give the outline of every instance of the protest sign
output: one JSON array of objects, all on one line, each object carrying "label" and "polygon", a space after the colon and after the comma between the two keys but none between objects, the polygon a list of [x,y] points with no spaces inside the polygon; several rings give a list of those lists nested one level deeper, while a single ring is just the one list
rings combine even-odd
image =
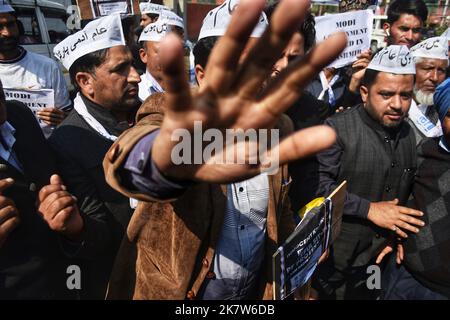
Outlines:
[{"label": "protest sign", "polygon": [[17,100],[23,103],[29,107],[33,113],[40,124],[42,124],[42,120],[41,120],[36,116],[36,112],[44,108],[49,107],[54,107],[54,89],[42,89],[36,90],[22,89],[4,88],[4,91],[6,100]]},{"label": "protest sign", "polygon": [[316,40],[318,43],[323,41],[332,34],[338,31],[343,31],[347,34],[348,40],[347,47],[329,67],[339,68],[352,63],[357,60],[357,56],[370,47],[371,36],[373,27],[373,17],[374,15],[372,10],[363,10],[359,11],[349,12],[339,14],[335,14],[318,17],[316,19]]},{"label": "protest sign", "polygon": [[88,20],[97,18],[102,16],[106,16],[117,13],[123,14],[127,15],[140,14],[139,4],[139,0],[77,0],[77,4],[79,8],[80,12],[80,16],[82,20]]},{"label": "protest sign", "polygon": [[295,230],[273,256],[273,274],[274,276],[273,291],[275,299],[285,299],[297,289],[305,285],[313,274],[323,253],[327,250],[329,246],[336,238],[340,232],[346,188],[345,180],[323,203],[307,212],[302,220],[297,226]]}]

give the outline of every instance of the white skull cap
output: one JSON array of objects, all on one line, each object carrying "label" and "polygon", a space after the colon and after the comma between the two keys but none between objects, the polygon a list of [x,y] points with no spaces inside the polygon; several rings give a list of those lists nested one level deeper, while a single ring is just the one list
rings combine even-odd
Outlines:
[{"label": "white skull cap", "polygon": [[145,27],[140,36],[139,41],[139,42],[146,41],[159,42],[166,36],[169,31],[170,33],[170,27],[165,23],[159,20],[158,20],[154,23],[150,24]]},{"label": "white skull cap", "polygon": [[416,72],[414,60],[409,49],[403,45],[392,45],[383,49],[377,53],[369,64],[367,68],[378,71],[397,74],[415,74]]},{"label": "white skull cap", "polygon": [[151,1],[147,2],[144,2],[139,4],[141,14],[159,14],[164,10],[169,10],[169,8],[163,5],[151,3]]},{"label": "white skull cap", "polygon": [[434,37],[427,39],[412,47],[410,50],[414,58],[426,58],[433,59],[448,60],[448,40],[444,37]]},{"label": "white skull cap", "polygon": [[[204,19],[203,22],[198,39],[199,40],[207,37],[211,37],[215,36],[220,37],[224,35],[231,20],[231,16],[235,8],[238,4],[240,0],[227,0],[226,2],[210,11],[208,13]],[[264,12],[261,17],[251,35],[251,37],[258,38],[262,36],[268,25],[268,20]]]},{"label": "white skull cap", "polygon": [[120,14],[112,14],[114,15],[105,16],[90,22],[81,30],[74,34],[69,36],[54,47],[53,52],[55,56],[62,64],[68,70],[76,60],[88,54],[99,50],[121,45],[125,45],[125,40],[122,28]]}]

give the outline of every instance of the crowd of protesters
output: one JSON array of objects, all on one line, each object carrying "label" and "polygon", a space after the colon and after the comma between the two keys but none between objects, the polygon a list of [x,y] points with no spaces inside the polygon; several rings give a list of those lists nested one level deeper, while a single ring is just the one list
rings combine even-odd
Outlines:
[{"label": "crowd of protesters", "polygon": [[[328,67],[347,46],[347,36],[339,32],[316,44],[316,28],[309,1],[283,0],[270,5],[263,0],[228,0],[206,14],[196,44],[185,41],[184,20],[164,6],[146,2],[140,3],[140,25],[134,26],[129,17],[115,14],[94,19],[55,46],[54,56],[69,73],[76,93],[71,96],[57,62],[20,47],[16,12],[6,0],[0,0],[0,223],[0,299],[184,299],[223,300],[274,299],[272,255],[295,230],[299,211],[313,199],[327,196],[344,181],[348,181],[340,234],[320,258],[312,279],[289,298],[296,299],[366,299],[405,300],[450,298],[450,94],[449,61],[450,37],[424,38],[422,32],[429,13],[423,0],[395,0],[390,3],[385,29],[387,46],[377,52],[363,51],[352,64],[339,68]],[[208,144],[194,142],[198,122],[205,135],[209,131],[276,129],[281,140],[268,151],[248,140],[221,144],[222,151],[198,162],[208,151]],[[54,105],[36,109],[20,99],[9,99],[9,90],[52,92]],[[255,150],[258,162],[224,163],[215,160],[237,150]],[[192,148],[179,155],[188,160],[180,164],[173,160],[180,132],[193,134]],[[368,266],[380,266],[382,286],[375,291],[367,286]],[[369,1],[340,1],[339,12],[367,10]],[[81,270],[80,283],[70,286],[68,278],[73,265]],[[275,173],[269,173],[260,153],[270,161],[277,157]]]}]

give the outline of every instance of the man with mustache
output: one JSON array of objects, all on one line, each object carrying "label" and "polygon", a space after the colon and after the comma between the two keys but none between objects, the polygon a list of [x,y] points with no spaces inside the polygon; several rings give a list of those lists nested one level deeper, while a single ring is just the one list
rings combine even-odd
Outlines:
[{"label": "man with mustache", "polygon": [[409,113],[409,119],[416,135],[417,145],[424,137],[439,137],[443,134],[437,111],[434,106],[434,101],[433,96],[438,85],[439,85],[446,79],[446,70],[449,64],[448,56],[447,39],[440,37],[433,37],[422,42],[411,48],[411,52],[415,59],[416,67],[416,78],[414,90],[414,96]]},{"label": "man with mustache", "polygon": [[367,69],[360,90],[363,104],[330,118],[325,122],[337,130],[338,139],[334,146],[318,155],[319,171],[319,184],[316,196],[323,196],[328,194],[343,181],[347,180],[348,188],[344,211],[341,233],[331,248],[329,259],[319,268],[314,286],[318,290],[322,299],[370,299],[375,297],[375,292],[370,292],[366,285],[367,277],[367,267],[376,256],[386,237],[391,233],[404,238],[408,237],[406,232],[418,232],[417,227],[424,224],[414,216],[422,216],[421,212],[401,206],[408,198],[416,167],[416,145],[413,131],[404,119],[408,113],[413,95],[415,67],[412,57],[406,46],[389,46],[374,56]]},{"label": "man with mustache", "polygon": [[43,108],[36,112],[36,116],[46,138],[48,138],[54,129],[66,116],[65,111],[69,111],[72,106],[65,80],[58,66],[52,59],[27,51],[19,45],[19,31],[14,9],[3,0],[0,0],[0,75],[5,89],[31,89],[35,90],[44,89],[54,89],[54,101],[55,105]]},{"label": "man with mustache", "polygon": [[76,239],[70,243],[66,243],[65,250],[68,255],[79,260],[83,271],[81,299],[104,299],[108,279],[114,258],[125,229],[133,212],[130,200],[112,189],[106,183],[102,167],[102,161],[107,151],[120,134],[129,128],[134,122],[134,116],[140,104],[138,93],[139,76],[132,64],[133,60],[130,50],[126,47],[119,15],[112,15],[92,21],[82,30],[66,39],[54,48],[55,55],[69,71],[73,84],[79,91],[74,101],[74,109],[65,120],[55,131],[49,140],[57,155],[57,164],[64,181],[77,198],[83,220],[83,225]]}]

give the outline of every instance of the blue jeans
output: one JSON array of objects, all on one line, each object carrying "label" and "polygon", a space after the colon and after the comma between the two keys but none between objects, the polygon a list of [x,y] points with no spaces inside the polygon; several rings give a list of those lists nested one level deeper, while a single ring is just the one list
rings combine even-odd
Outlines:
[{"label": "blue jeans", "polygon": [[395,255],[391,257],[382,279],[382,286],[383,290],[382,297],[383,300],[448,300],[448,298],[424,286],[413,277],[403,265],[397,266],[395,260]]}]

